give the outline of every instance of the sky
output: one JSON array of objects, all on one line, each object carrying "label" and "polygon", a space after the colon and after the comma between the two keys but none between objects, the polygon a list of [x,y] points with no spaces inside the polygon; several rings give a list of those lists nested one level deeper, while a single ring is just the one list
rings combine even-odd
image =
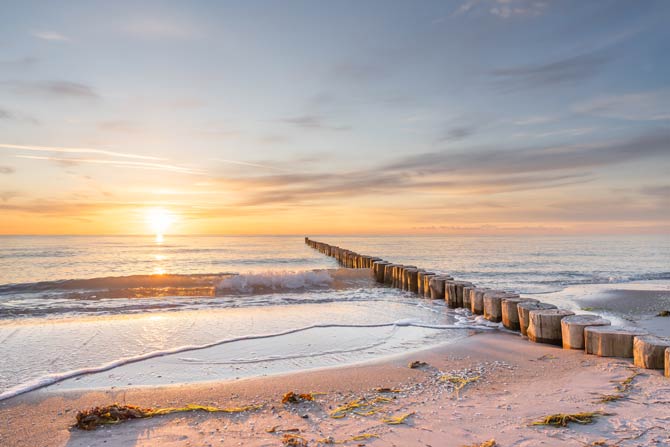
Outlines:
[{"label": "sky", "polygon": [[143,234],[155,232],[190,234],[670,234],[670,1],[497,0],[411,1],[142,1],[0,1],[0,234]]}]

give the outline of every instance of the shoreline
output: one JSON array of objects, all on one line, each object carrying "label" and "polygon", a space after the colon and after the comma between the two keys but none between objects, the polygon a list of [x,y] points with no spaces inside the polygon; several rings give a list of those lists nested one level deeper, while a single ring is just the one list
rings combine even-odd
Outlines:
[{"label": "shoreline", "polygon": [[[531,446],[550,441],[552,446],[577,446],[579,439],[586,442],[635,436],[647,430],[637,441],[670,438],[652,427],[660,421],[670,421],[670,405],[653,405],[648,393],[653,389],[653,401],[670,403],[670,389],[659,371],[641,370],[628,399],[606,404],[593,403],[596,396],[613,392],[613,381],[624,381],[634,369],[628,360],[596,357],[547,345],[529,343],[518,335],[495,331],[473,335],[455,343],[365,364],[213,383],[103,391],[32,392],[0,402],[3,422],[0,426],[0,444],[16,446],[74,446],[97,445],[116,446],[161,444],[166,447],[181,445],[281,445],[281,435],[265,431],[278,425],[281,429],[298,428],[310,445],[319,445],[316,440],[329,437],[341,441],[367,432],[380,437],[365,440],[363,444],[373,446],[466,445],[494,438],[501,445]],[[185,413],[127,422],[90,431],[70,430],[78,410],[115,402],[152,407],[172,407],[193,404],[223,406],[263,405],[262,410],[234,415],[202,413]],[[392,399],[371,416],[347,416],[342,419],[330,419],[328,412],[340,405],[362,396],[378,396],[377,387],[398,388],[400,393],[382,394]],[[551,413],[606,410],[617,415],[599,418],[593,425],[562,428],[532,427],[527,424]],[[314,402],[281,405],[281,396],[288,391],[326,393],[317,395]],[[456,393],[452,383],[439,380],[445,374],[479,378]],[[413,413],[403,424],[391,425],[381,422],[381,418]],[[409,369],[407,363],[414,360],[426,362],[428,367]]]}]

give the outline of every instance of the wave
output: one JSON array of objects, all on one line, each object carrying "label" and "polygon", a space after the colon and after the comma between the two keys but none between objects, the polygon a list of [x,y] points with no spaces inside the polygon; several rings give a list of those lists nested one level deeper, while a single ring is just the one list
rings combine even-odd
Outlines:
[{"label": "wave", "polygon": [[157,357],[181,353],[201,350],[235,342],[274,338],[321,328],[371,328],[394,327],[415,327],[439,330],[464,329],[477,330],[490,330],[498,328],[484,325],[461,322],[454,324],[443,325],[422,323],[415,320],[406,319],[392,322],[369,324],[351,324],[319,323],[274,333],[239,336],[200,345],[189,345],[163,350],[155,351],[135,356],[122,358],[94,367],[83,368],[60,373],[50,374],[10,388],[0,394],[0,401],[55,384],[76,377],[108,371],[121,366],[146,360]]}]

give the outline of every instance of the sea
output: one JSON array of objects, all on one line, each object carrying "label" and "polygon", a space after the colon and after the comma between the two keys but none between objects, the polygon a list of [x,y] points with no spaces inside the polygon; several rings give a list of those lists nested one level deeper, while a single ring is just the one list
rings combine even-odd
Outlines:
[{"label": "sea", "polygon": [[[168,236],[157,238],[149,236],[0,236],[0,401],[35,389],[44,392],[83,389],[119,389],[132,386],[170,386],[188,383],[239,379],[366,362],[454,342],[480,331],[496,330],[496,326],[461,309],[447,309],[443,301],[431,300],[375,283],[367,270],[342,268],[335,260],[306,246],[302,236]],[[577,299],[582,291],[617,285],[631,289],[670,291],[670,236],[358,236],[308,235],[310,238],[397,263],[414,265],[488,287],[518,292],[578,310]]]}]

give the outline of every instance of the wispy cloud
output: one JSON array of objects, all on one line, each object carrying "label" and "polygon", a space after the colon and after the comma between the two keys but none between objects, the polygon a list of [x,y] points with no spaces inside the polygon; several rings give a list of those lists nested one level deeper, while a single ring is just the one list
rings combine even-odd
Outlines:
[{"label": "wispy cloud", "polygon": [[74,82],[57,80],[49,81],[30,81],[10,80],[8,81],[0,81],[0,87],[8,88],[19,94],[27,94],[43,96],[67,98],[96,100],[101,98],[92,87],[85,84]]},{"label": "wispy cloud", "polygon": [[201,32],[197,26],[181,19],[165,17],[138,17],[130,20],[122,25],[122,30],[126,33],[133,36],[145,39],[190,39],[200,36]]},{"label": "wispy cloud", "polygon": [[191,168],[168,164],[119,160],[72,158],[65,158],[46,156],[16,155],[17,158],[27,159],[52,161],[63,164],[70,165],[86,164],[107,165],[118,167],[143,169],[192,174],[200,173],[202,172]]},{"label": "wispy cloud", "polygon": [[11,111],[7,109],[0,108],[0,120],[6,120],[13,121],[24,122],[35,125],[39,124],[39,121],[33,117],[19,112]]},{"label": "wispy cloud", "polygon": [[531,17],[537,17],[544,14],[548,6],[548,1],[532,0],[466,0],[454,11],[453,16],[465,15],[475,13],[485,13],[493,15],[503,19]]},{"label": "wispy cloud", "polygon": [[32,34],[35,37],[43,40],[52,41],[57,41],[66,42],[71,39],[60,33],[52,31],[33,31]]},{"label": "wispy cloud", "polygon": [[323,117],[313,114],[307,114],[303,115],[286,118],[281,121],[303,129],[322,130],[327,130],[340,131],[349,130],[350,126],[331,125],[326,123]]},{"label": "wispy cloud", "polygon": [[543,87],[567,83],[573,83],[590,78],[598,74],[611,59],[610,56],[601,51],[596,51],[542,64],[497,69],[490,72],[496,83],[508,90]]},{"label": "wispy cloud", "polygon": [[582,128],[575,128],[561,129],[542,132],[522,132],[513,134],[513,137],[518,138],[537,138],[560,137],[569,137],[582,136],[591,133],[596,130],[594,127],[584,127]]},{"label": "wispy cloud", "polygon": [[34,57],[23,57],[21,58],[5,60],[0,60],[0,68],[5,69],[23,69],[32,67],[38,63],[38,59]]},{"label": "wispy cloud", "polygon": [[12,167],[8,166],[0,165],[0,174],[8,175],[9,174],[13,174],[15,171],[16,170]]},{"label": "wispy cloud", "polygon": [[553,116],[537,115],[539,116],[532,116],[516,119],[518,120],[513,121],[513,124],[519,126],[529,126],[549,123],[558,120],[558,118]]},{"label": "wispy cloud", "polygon": [[440,137],[438,141],[445,142],[451,142],[463,140],[469,137],[475,133],[475,129],[474,126],[457,126],[449,129],[444,135]]},{"label": "wispy cloud", "polygon": [[158,161],[166,159],[152,156],[141,155],[130,153],[114,151],[104,149],[73,147],[45,146],[29,145],[21,145],[4,143],[0,143],[0,148],[9,149],[14,149],[30,151],[58,153],[79,154],[92,154],[116,157]]},{"label": "wispy cloud", "polygon": [[600,97],[582,102],[578,103],[573,107],[573,111],[577,113],[616,119],[634,121],[670,121],[670,89],[653,91]]},{"label": "wispy cloud", "polygon": [[227,159],[215,158],[211,160],[221,163],[230,164],[241,166],[255,167],[268,170],[279,171],[288,171],[282,168],[265,164],[254,163],[250,162],[233,160]]}]

